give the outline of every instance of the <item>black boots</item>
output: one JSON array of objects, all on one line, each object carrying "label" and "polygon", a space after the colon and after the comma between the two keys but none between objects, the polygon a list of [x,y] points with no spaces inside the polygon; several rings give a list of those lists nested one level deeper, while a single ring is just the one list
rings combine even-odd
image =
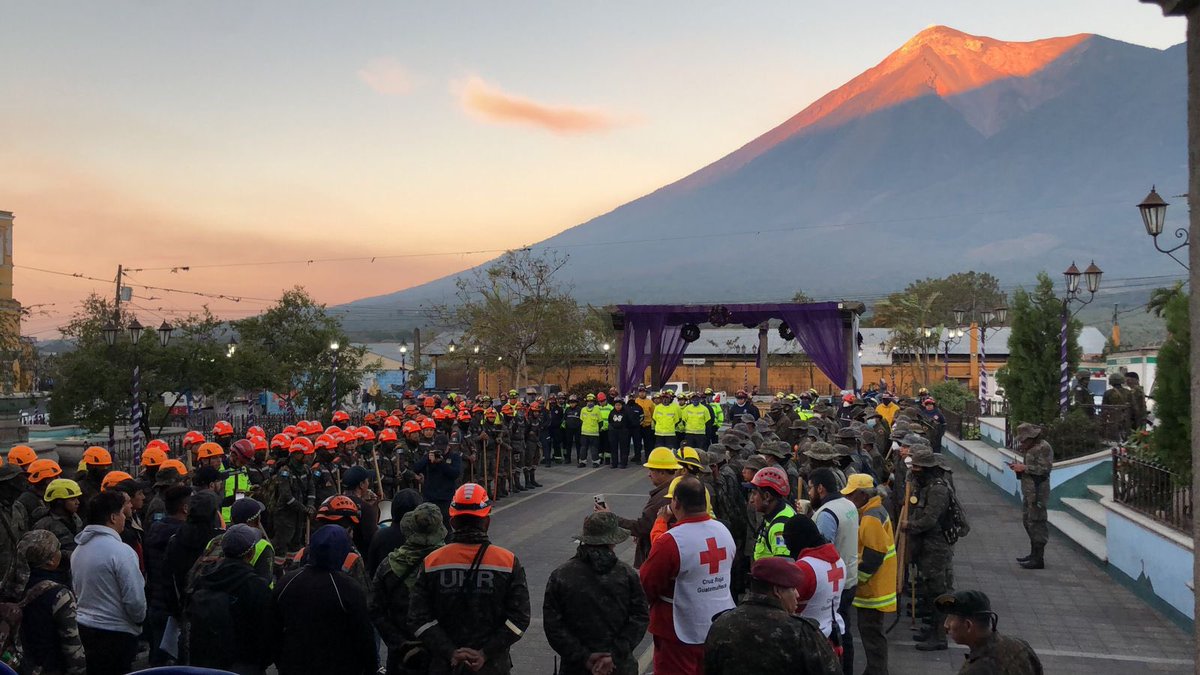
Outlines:
[{"label": "black boots", "polygon": [[946,650],[948,646],[946,639],[944,622],[945,618],[942,613],[935,611],[932,615],[929,635],[925,640],[918,642],[915,646],[916,650],[921,651],[929,651]]},{"label": "black boots", "polygon": [[1027,569],[1044,569],[1044,544],[1035,544],[1031,553],[1028,558],[1019,562],[1020,567]]},{"label": "black boots", "polygon": [[544,486],[536,481],[536,468],[532,468],[527,470],[528,473],[526,482],[529,487],[534,488],[542,487]]}]

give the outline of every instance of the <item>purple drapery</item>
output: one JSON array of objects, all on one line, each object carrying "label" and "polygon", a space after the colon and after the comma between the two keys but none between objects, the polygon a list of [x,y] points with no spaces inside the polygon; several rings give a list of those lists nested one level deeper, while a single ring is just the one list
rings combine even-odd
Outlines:
[{"label": "purple drapery", "polygon": [[[850,344],[843,315],[845,311],[836,302],[803,304],[787,303],[742,304],[726,305],[731,314],[730,325],[756,325],[771,319],[782,319],[788,323],[801,346],[817,367],[837,386],[846,388]],[[625,320],[621,357],[620,387],[622,391],[629,391],[638,384],[653,358],[651,346],[657,343],[660,347],[660,372],[656,375],[665,383],[680,363],[687,348],[679,333],[679,327],[687,323],[703,324],[707,322],[709,307],[690,305],[619,305]]]}]

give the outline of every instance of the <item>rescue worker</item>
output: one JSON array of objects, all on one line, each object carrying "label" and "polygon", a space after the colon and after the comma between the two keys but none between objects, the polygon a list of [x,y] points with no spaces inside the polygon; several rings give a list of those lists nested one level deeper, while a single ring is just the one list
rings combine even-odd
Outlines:
[{"label": "rescue worker", "polygon": [[[677,474],[682,467],[674,453],[669,448],[661,447],[653,449],[643,466],[648,470],[648,477],[652,486],[646,503],[640,515],[636,519],[618,518],[620,526],[629,531],[636,539],[636,545],[633,566],[638,569],[646,559],[651,549],[651,534],[662,507],[670,505],[665,495]],[[609,511],[607,504],[598,504],[594,505],[597,511]]]},{"label": "rescue worker", "polygon": [[735,422],[741,420],[743,415],[750,415],[753,420],[757,420],[761,415],[756,405],[751,402],[746,391],[742,390],[738,390],[735,395],[735,402],[730,406],[729,415],[729,419]]},{"label": "rescue worker", "polygon": [[1017,450],[1022,453],[1023,460],[1008,464],[1019,478],[1022,492],[1022,507],[1023,525],[1030,540],[1031,549],[1028,555],[1017,559],[1021,567],[1027,569],[1044,569],[1044,550],[1048,540],[1048,504],[1050,496],[1050,473],[1053,467],[1053,449],[1047,441],[1041,438],[1042,428],[1030,423],[1021,423],[1016,430]]},{"label": "rescue worker", "polygon": [[578,467],[585,468],[589,459],[594,469],[600,466],[600,454],[599,442],[601,423],[601,413],[596,404],[596,395],[588,393],[585,398],[585,406],[579,413],[581,425],[581,439],[582,443],[578,459]]},{"label": "rescue worker", "polygon": [[225,451],[227,452],[233,441],[234,429],[231,423],[227,421],[222,420],[216,422],[212,430],[212,435],[214,442],[220,446]]},{"label": "rescue worker", "polygon": [[895,403],[893,395],[887,392],[885,392],[879,396],[880,403],[874,409],[888,425],[891,426],[896,415],[900,410],[899,406]]},{"label": "rescue worker", "polygon": [[251,489],[251,483],[249,473],[246,467],[253,462],[255,454],[253,441],[246,439],[241,439],[231,444],[229,456],[231,467],[223,472],[224,481],[221,508],[221,515],[225,523],[231,522],[230,509],[235,502],[248,496]]},{"label": "rescue worker", "polygon": [[661,393],[662,402],[654,406],[652,416],[655,439],[655,447],[661,447],[674,448],[678,447],[676,432],[677,423],[681,421],[681,408],[673,399],[674,393],[670,390],[666,390]]},{"label": "rescue worker", "polygon": [[574,449],[579,460],[584,461],[582,450],[582,424],[580,403],[577,396],[573,394],[567,398],[567,405],[563,410],[562,435],[562,463],[567,465],[571,464],[572,449]]},{"label": "rescue worker", "polygon": [[756,561],[751,568],[750,592],[741,605],[717,616],[708,632],[704,646],[704,674],[709,675],[739,675],[743,673],[785,673],[801,675],[832,675],[841,672],[837,657],[828,641],[812,620],[795,616],[799,600],[796,589],[808,583],[804,572],[785,559],[772,557]]},{"label": "rescue worker", "polygon": [[684,425],[685,443],[689,446],[702,450],[708,447],[708,430],[713,418],[713,412],[708,406],[703,404],[703,396],[698,392],[692,392],[689,400],[689,404],[681,409],[680,414]]},{"label": "rescue worker", "polygon": [[[648,397],[646,386],[639,385],[634,403],[643,411],[639,429],[634,430],[633,452],[639,457],[634,462],[644,461],[654,447],[654,415],[655,403]],[[640,440],[636,437],[640,435]]]},{"label": "rescue worker", "polygon": [[585,519],[575,556],[552,572],[547,583],[543,607],[543,622],[549,644],[562,658],[560,673],[564,675],[589,675],[600,671],[620,675],[637,675],[639,671],[634,652],[644,636],[649,620],[649,610],[637,572],[617,557],[613,548],[630,537],[628,531],[621,528],[617,517],[610,512],[594,512]]},{"label": "rescue worker", "polygon": [[[361,513],[356,503],[345,495],[335,495],[326,499],[318,508],[315,515],[316,527],[313,533],[314,541],[317,531],[332,527],[343,529],[348,535],[352,535],[353,529],[360,522]],[[371,587],[370,579],[366,572],[365,561],[357,548],[353,547],[353,540],[351,537],[351,547],[342,562],[340,569],[352,578],[369,598]],[[306,564],[310,555],[309,547],[305,546],[289,557],[284,571],[294,570]]]},{"label": "rescue worker", "polygon": [[609,432],[609,420],[613,407],[612,402],[604,392],[599,392],[596,397],[597,403],[596,408],[600,416],[600,429],[598,445],[600,455],[599,460],[601,462],[609,461],[608,454],[613,452],[612,444],[613,439]]},{"label": "rescue worker", "polygon": [[486,675],[499,675],[512,672],[510,649],[524,634],[530,624],[530,599],[524,569],[512,551],[491,544],[487,534],[492,503],[482,485],[467,482],[456,490],[450,509],[452,534],[449,543],[428,555],[419,569],[410,598],[408,621],[415,637],[421,640],[430,655],[429,675],[444,675],[461,670],[460,665]]},{"label": "rescue worker", "polygon": [[45,499],[47,508],[35,523],[32,529],[49,531],[58,538],[63,559],[59,569],[69,576],[71,555],[76,548],[75,538],[84,527],[82,519],[78,514],[81,504],[82,491],[76,481],[59,478],[51,481],[46,488]]},{"label": "rescue worker", "polygon": [[28,530],[34,529],[34,524],[46,511],[44,495],[50,484],[53,480],[62,476],[62,471],[58,463],[48,459],[38,459],[28,465],[25,472],[28,488],[18,497],[17,502],[22,505],[27,516],[24,526]]},{"label": "rescue worker", "polygon": [[95,495],[101,493],[101,485],[104,477],[112,467],[112,458],[110,453],[104,448],[97,446],[91,446],[84,451],[82,458],[83,469],[76,479],[83,494],[81,501],[86,504]]},{"label": "rescue worker", "polygon": [[271,512],[271,518],[274,530],[271,543],[280,556],[286,556],[302,547],[305,543],[307,524],[316,511],[315,493],[309,470],[315,450],[310,440],[301,437],[291,443],[287,462],[278,472],[272,481],[273,487],[266,503]]},{"label": "rescue worker", "polygon": [[859,510],[858,563],[857,588],[853,602],[866,661],[865,675],[886,675],[888,671],[888,645],[884,627],[886,615],[897,612],[897,563],[894,534],[891,521],[871,477],[865,474],[857,474],[849,478],[848,485],[840,491]]},{"label": "rescue worker", "polygon": [[[912,554],[920,577],[919,582],[927,605],[931,605],[934,598],[953,591],[953,545],[949,543],[943,531],[943,523],[948,521],[952,489],[944,477],[935,456],[929,448],[921,447],[911,452],[911,473],[915,489],[910,499],[908,521],[902,524],[901,530],[909,535]],[[929,629],[915,647],[920,651],[946,650],[947,645],[942,617],[939,610],[933,607]]]},{"label": "rescue worker", "polygon": [[750,493],[749,503],[756,512],[762,515],[762,522],[756,533],[753,559],[756,561],[767,557],[787,555],[788,550],[783,538],[783,525],[797,514],[787,500],[791,493],[787,476],[779,467],[765,467],[757,472],[751,481],[753,488]]},{"label": "rescue worker", "polygon": [[815,510],[813,519],[822,535],[833,544],[846,567],[846,574],[838,606],[838,613],[846,627],[842,647],[842,662],[846,675],[853,674],[853,645],[850,612],[855,595],[858,575],[858,550],[859,514],[856,506],[841,494],[841,487],[831,469],[818,469],[808,476],[808,487],[810,503]]}]

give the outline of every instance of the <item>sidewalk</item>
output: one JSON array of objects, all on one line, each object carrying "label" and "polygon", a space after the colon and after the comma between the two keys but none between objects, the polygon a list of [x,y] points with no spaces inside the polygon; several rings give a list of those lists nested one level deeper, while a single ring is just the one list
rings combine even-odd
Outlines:
[{"label": "sidewalk", "polygon": [[[999,616],[999,631],[1025,639],[1040,656],[1046,673],[1104,675],[1137,672],[1193,673],[1193,638],[1108,576],[1107,572],[1052,531],[1044,570],[1022,570],[1014,559],[1028,553],[1028,541],[1021,523],[1020,508],[951,456],[957,493],[971,523],[971,533],[956,545],[954,571],[955,590],[976,589],[986,592]],[[966,650],[953,644],[948,652],[918,653],[913,647],[906,616],[891,633],[890,670],[894,673],[954,673],[961,664]],[[863,667],[860,647],[856,652],[856,672]]]}]

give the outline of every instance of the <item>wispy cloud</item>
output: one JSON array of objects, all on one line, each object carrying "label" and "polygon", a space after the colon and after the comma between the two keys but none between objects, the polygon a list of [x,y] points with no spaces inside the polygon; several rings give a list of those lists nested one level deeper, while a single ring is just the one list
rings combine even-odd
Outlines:
[{"label": "wispy cloud", "polygon": [[403,65],[391,58],[380,58],[372,60],[357,72],[358,77],[368,86],[379,94],[394,96],[404,95],[410,93],[414,86],[413,77]]},{"label": "wispy cloud", "polygon": [[601,132],[621,125],[626,122],[607,112],[595,108],[543,103],[506,92],[476,76],[472,76],[453,86],[464,110],[476,118],[487,122],[530,126],[561,134],[575,134]]}]

